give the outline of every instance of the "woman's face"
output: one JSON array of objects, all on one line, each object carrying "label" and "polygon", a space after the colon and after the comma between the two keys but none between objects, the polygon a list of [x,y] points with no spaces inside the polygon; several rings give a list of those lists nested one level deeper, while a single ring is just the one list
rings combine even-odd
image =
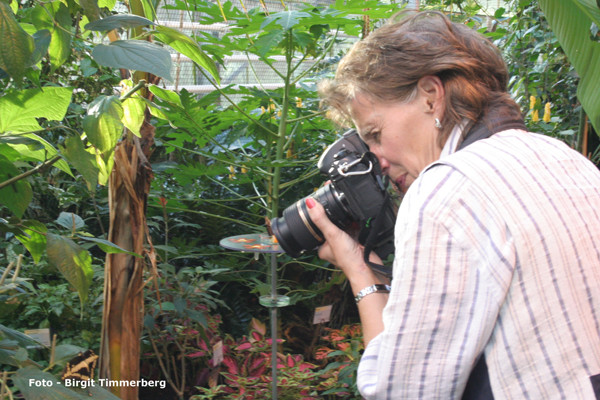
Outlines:
[{"label": "woman's face", "polygon": [[435,126],[436,115],[434,103],[425,92],[417,89],[417,96],[409,102],[383,102],[375,100],[366,95],[358,94],[351,105],[352,115],[356,127],[361,137],[377,157],[381,165],[382,173],[390,177],[391,181],[404,193],[427,165],[439,159],[441,148],[438,144],[438,130]]}]

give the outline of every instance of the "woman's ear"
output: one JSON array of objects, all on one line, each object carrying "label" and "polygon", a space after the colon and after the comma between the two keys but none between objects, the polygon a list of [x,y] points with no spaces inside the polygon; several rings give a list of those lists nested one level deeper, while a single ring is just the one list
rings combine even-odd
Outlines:
[{"label": "woman's ear", "polygon": [[428,75],[423,77],[418,81],[417,86],[420,95],[424,102],[425,108],[426,106],[425,112],[429,113],[433,113],[437,116],[443,114],[445,92],[443,84],[440,78],[434,75]]}]

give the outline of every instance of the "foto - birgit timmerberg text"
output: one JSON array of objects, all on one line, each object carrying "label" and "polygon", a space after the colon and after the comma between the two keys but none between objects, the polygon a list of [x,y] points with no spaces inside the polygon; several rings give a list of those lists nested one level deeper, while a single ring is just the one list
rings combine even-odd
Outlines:
[{"label": "foto - birgit timmerberg text", "polygon": [[62,382],[56,382],[44,379],[29,379],[29,386],[42,387],[51,387],[55,384],[62,385],[65,387],[75,387],[83,389],[99,386],[100,387],[153,387],[162,389],[166,389],[166,381],[162,380],[147,380],[143,379],[137,380],[114,380],[99,378],[101,379],[93,380],[66,379]]}]

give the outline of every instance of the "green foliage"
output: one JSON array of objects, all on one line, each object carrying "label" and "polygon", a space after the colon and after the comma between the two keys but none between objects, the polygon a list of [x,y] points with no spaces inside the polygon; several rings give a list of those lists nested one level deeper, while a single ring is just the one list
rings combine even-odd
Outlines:
[{"label": "green foliage", "polygon": [[600,44],[597,40],[597,28],[600,24],[600,8],[591,0],[540,0],[540,5],[553,30],[561,45],[578,74],[580,79],[577,94],[596,131],[600,133],[600,99],[597,94],[600,86],[600,74],[597,67],[600,63]]}]

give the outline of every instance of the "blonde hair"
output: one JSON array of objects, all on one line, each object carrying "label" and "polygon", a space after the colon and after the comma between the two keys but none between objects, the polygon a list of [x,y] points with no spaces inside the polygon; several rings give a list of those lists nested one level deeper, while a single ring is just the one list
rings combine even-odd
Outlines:
[{"label": "blonde hair", "polygon": [[328,115],[340,125],[351,126],[350,104],[358,92],[380,101],[394,101],[407,102],[412,100],[418,82],[422,77],[433,75],[441,78],[445,91],[445,110],[439,139],[442,145],[455,125],[466,119],[474,123],[483,115],[490,104],[499,102],[520,112],[519,107],[507,93],[508,72],[498,48],[482,35],[466,26],[452,22],[442,13],[429,11],[420,13],[402,12],[364,39],[356,43],[339,63],[334,79],[321,82],[318,90],[324,103],[329,109]]}]

